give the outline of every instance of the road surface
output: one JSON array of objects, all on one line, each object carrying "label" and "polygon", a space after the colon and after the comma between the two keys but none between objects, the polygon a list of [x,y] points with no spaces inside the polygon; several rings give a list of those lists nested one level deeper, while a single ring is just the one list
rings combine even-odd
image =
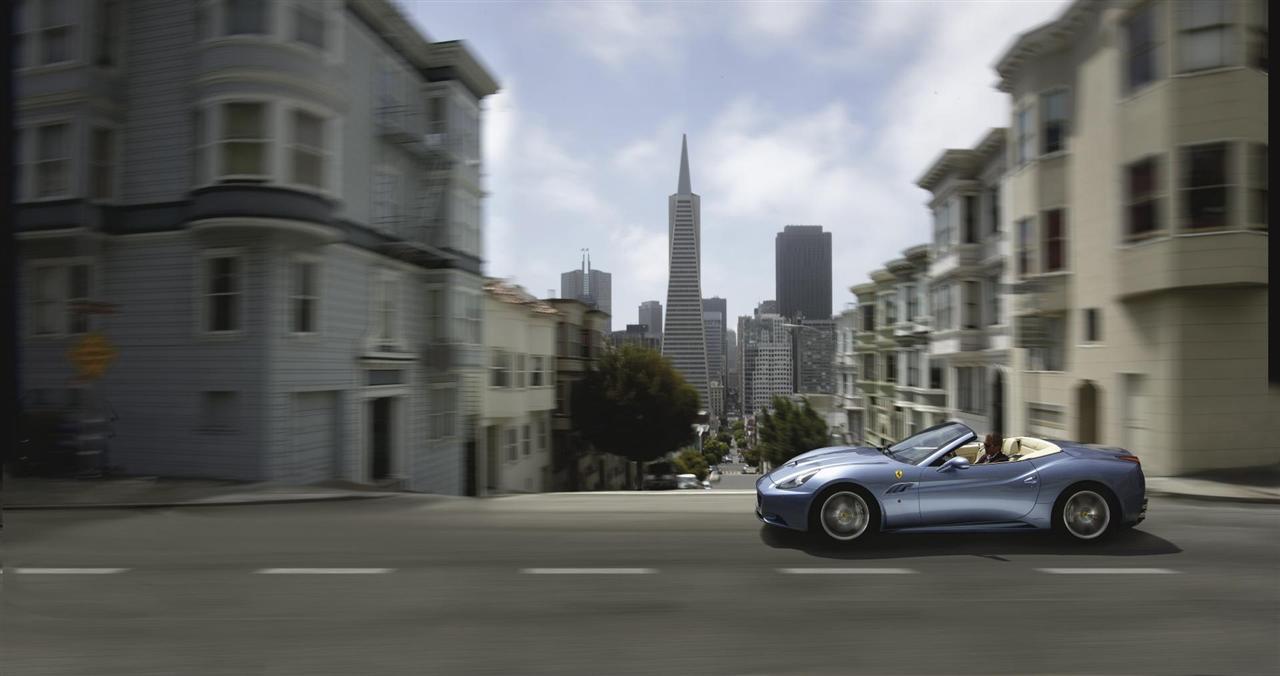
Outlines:
[{"label": "road surface", "polygon": [[753,518],[751,495],[723,489],[649,494],[544,495],[475,500],[407,496],[368,501],[151,510],[9,512],[6,516],[0,595],[0,671],[5,675],[364,674],[1275,674],[1280,670],[1280,507],[1152,499],[1149,519],[1138,530],[1100,546],[1079,546],[1032,534],[883,537],[869,546],[833,549],[762,526]]}]

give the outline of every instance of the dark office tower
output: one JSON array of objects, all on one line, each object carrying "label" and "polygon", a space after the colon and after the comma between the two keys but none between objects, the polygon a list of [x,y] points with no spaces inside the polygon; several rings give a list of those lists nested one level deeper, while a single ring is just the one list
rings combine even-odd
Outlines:
[{"label": "dark office tower", "polygon": [[775,269],[776,293],[779,314],[792,320],[800,316],[809,319],[830,319],[832,315],[832,244],[831,233],[822,231],[822,226],[809,226],[787,225],[776,237],[776,265]]},{"label": "dark office tower", "polygon": [[[719,327],[714,336],[710,331],[706,333],[709,377],[712,380],[719,380],[724,383],[727,372],[727,362],[725,357],[727,348],[727,331],[728,327],[727,302],[723,297],[702,298],[702,306],[705,321],[708,313],[718,314],[719,320]],[[713,359],[713,355],[719,356]]]},{"label": "dark office tower", "polygon": [[700,197],[692,193],[686,140],[682,139],[681,159],[677,192],[669,196],[669,276],[665,319],[663,323],[662,354],[670,359],[673,365],[699,394],[701,408],[710,411],[706,343],[700,289]]},{"label": "dark office tower", "polygon": [[639,307],[638,318],[638,323],[648,326],[648,336],[655,337],[660,339],[662,335],[663,309],[662,304],[656,300],[649,300],[641,303]]}]

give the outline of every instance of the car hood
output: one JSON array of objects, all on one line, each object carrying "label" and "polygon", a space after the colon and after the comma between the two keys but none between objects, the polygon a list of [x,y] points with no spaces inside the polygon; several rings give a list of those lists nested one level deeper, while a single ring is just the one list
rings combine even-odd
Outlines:
[{"label": "car hood", "polygon": [[780,480],[793,474],[813,469],[842,465],[867,464],[884,464],[887,460],[886,456],[877,449],[870,447],[836,447],[818,449],[801,454],[771,472],[769,476]]}]

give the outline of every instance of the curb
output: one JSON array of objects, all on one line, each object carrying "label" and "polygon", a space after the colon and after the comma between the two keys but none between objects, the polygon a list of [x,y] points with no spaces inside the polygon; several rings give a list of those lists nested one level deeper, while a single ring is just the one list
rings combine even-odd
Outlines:
[{"label": "curb", "polygon": [[1280,504],[1280,497],[1244,496],[1225,496],[1187,493],[1152,490],[1148,489],[1147,494],[1152,496],[1203,501],[1208,502],[1229,502],[1251,504]]},{"label": "curb", "polygon": [[385,495],[338,495],[322,497],[311,497],[290,498],[284,497],[253,499],[223,502],[149,502],[135,503],[31,504],[5,504],[0,506],[3,511],[27,511],[135,509],[150,509],[204,507],[228,507],[252,505],[325,502],[382,499],[400,494],[396,493],[389,493]]}]

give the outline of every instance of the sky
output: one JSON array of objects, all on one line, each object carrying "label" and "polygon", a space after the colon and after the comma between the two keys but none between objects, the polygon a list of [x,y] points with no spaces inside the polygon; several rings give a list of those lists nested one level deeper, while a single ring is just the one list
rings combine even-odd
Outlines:
[{"label": "sky", "polygon": [[868,273],[929,236],[928,194],[914,183],[945,148],[971,148],[991,127],[1008,126],[1007,96],[996,91],[993,65],[1020,33],[1060,16],[1067,0],[954,0],[686,2],[577,1],[535,2],[397,0],[429,40],[464,40],[499,82],[502,91],[484,101],[483,138],[485,170],[485,274],[511,279],[540,297],[559,292],[559,274],[579,266],[582,248],[590,249],[593,268],[612,273],[613,329],[636,322],[638,304],[654,298],[666,304],[667,198],[676,190],[681,134],[688,134],[692,186],[702,204],[702,295],[726,297],[731,318],[750,313],[760,301],[775,298],[774,237],[786,224],[818,224],[833,233],[833,312],[855,300],[848,287],[864,282]]}]

